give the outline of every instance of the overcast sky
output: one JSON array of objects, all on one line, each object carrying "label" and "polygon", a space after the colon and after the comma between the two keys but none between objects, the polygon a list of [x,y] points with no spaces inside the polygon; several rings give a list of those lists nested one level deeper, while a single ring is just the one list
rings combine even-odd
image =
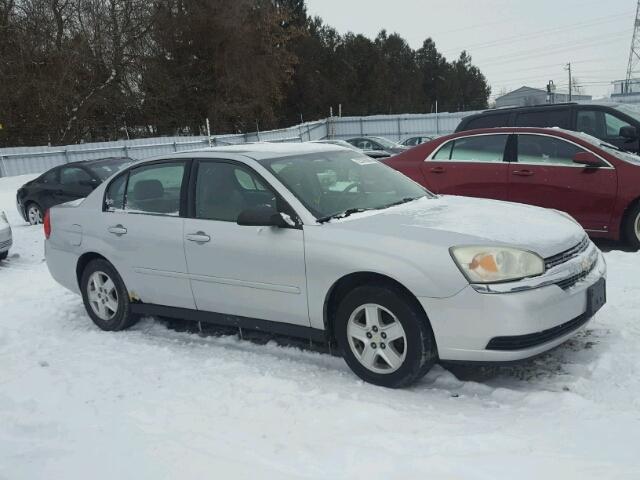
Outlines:
[{"label": "overcast sky", "polygon": [[342,33],[350,31],[364,34],[373,39],[381,29],[401,34],[413,48],[419,48],[426,37],[433,37],[438,49],[450,60],[458,56],[461,50],[466,49],[487,78],[492,88],[492,99],[504,90],[510,91],[523,85],[544,88],[549,80],[553,80],[559,90],[567,90],[568,76],[563,66],[571,61],[573,74],[584,87],[584,93],[599,97],[609,94],[612,90],[611,81],[625,78],[637,1],[630,0],[489,0],[307,0],[308,14],[319,16]]}]

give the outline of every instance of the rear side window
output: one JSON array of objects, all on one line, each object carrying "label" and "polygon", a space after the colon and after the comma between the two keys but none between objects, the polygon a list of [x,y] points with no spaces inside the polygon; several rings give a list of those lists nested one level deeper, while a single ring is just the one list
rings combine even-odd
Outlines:
[{"label": "rear side window", "polygon": [[508,112],[503,114],[492,114],[481,116],[477,118],[471,119],[466,125],[464,129],[467,130],[485,128],[505,127],[508,126],[509,118],[510,114]]},{"label": "rear side window", "polygon": [[569,129],[569,109],[552,109],[540,108],[539,110],[519,113],[516,115],[515,126],[522,127],[557,127],[565,129]]},{"label": "rear side window", "polygon": [[178,216],[180,211],[181,188],[183,181],[185,166],[184,162],[173,162],[169,163],[154,164],[137,168],[130,172],[126,193],[124,210],[133,213],[146,213]]},{"label": "rear side window", "polygon": [[434,157],[434,160],[466,161],[473,162],[502,162],[504,158],[504,151],[508,137],[508,135],[481,135],[470,137],[457,139],[446,145],[438,151]]},{"label": "rear side window", "polygon": [[56,168],[46,173],[42,176],[40,181],[45,184],[53,184],[58,183],[58,179],[59,169]]},{"label": "rear side window", "polygon": [[576,122],[576,130],[582,132],[586,133],[600,139],[604,138],[604,123],[602,111],[581,109],[577,111]]},{"label": "rear side window", "polygon": [[607,138],[620,138],[620,128],[625,127],[632,126],[625,121],[615,116],[605,112],[604,117],[605,117],[606,133]]}]

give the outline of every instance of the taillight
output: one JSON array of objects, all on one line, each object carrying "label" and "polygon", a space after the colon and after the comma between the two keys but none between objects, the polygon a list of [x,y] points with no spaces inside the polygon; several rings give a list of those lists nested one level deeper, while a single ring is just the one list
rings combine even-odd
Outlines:
[{"label": "taillight", "polygon": [[51,232],[50,209],[49,211],[48,208],[45,212],[44,216],[43,223],[45,238],[49,239]]}]

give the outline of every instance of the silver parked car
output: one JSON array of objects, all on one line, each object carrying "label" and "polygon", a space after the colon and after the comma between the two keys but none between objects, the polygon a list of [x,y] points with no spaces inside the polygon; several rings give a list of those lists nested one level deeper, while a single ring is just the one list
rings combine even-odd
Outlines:
[{"label": "silver parked car", "polygon": [[10,225],[6,216],[5,212],[0,211],[0,260],[6,259],[13,242],[12,237],[12,231]]},{"label": "silver parked car", "polygon": [[561,344],[590,319],[605,301],[605,262],[600,252],[571,218],[556,211],[498,201],[434,195],[396,171],[364,155],[335,146],[308,143],[241,145],[175,154],[134,164],[97,187],[85,200],[51,208],[45,217],[46,259],[51,274],[60,284],[82,295],[87,312],[97,326],[105,330],[122,330],[132,325],[141,314],[167,316],[268,331],[336,343],[353,371],[367,382],[390,387],[406,386],[421,377],[438,360],[504,362],[531,357]]}]

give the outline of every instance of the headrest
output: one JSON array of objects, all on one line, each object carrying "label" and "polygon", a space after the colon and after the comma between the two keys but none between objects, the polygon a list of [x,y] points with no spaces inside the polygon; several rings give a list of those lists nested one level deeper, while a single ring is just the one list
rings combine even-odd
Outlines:
[{"label": "headrest", "polygon": [[134,200],[145,200],[161,198],[164,196],[164,189],[161,182],[158,180],[139,180],[134,186],[133,194]]}]

